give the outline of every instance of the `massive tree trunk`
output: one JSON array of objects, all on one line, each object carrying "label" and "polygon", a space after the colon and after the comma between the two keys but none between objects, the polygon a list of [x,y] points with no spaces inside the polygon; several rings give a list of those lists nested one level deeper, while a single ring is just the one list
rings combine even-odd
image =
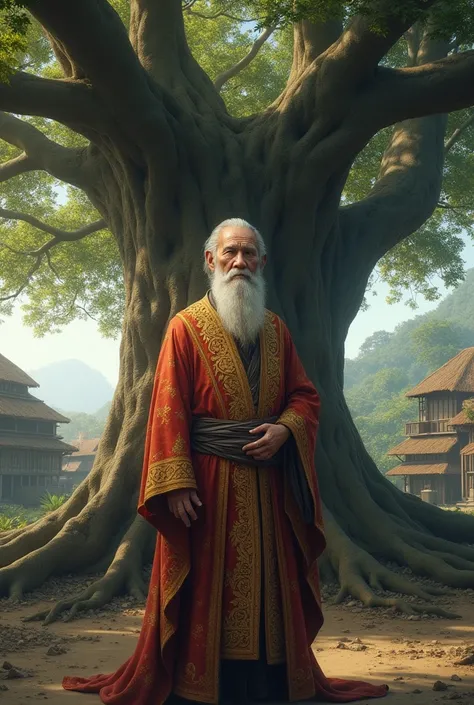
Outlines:
[{"label": "massive tree trunk", "polygon": [[[443,512],[397,490],[381,475],[366,452],[346,406],[343,394],[344,339],[361,303],[369,276],[378,259],[391,247],[418,228],[432,212],[440,192],[445,118],[419,116],[439,112],[438,94],[432,96],[433,63],[426,84],[421,83],[419,66],[443,56],[446,48],[429,41],[414,46],[413,61],[419,72],[402,76],[375,71],[373,67],[405,29],[396,18],[388,35],[371,34],[367,19],[358,19],[340,39],[334,22],[316,27],[303,22],[296,27],[295,59],[288,85],[279,100],[263,115],[239,121],[230,117],[213,86],[191,57],[185,42],[179,2],[163,0],[159,10],[146,0],[132,2],[131,40],[136,56],[116,25],[107,3],[83,3],[70,12],[51,0],[30,5],[51,36],[70,82],[32,87],[56,98],[48,113],[89,137],[93,144],[73,160],[80,172],[67,170],[73,155],[51,150],[29,133],[16,141],[51,173],[84,189],[115,237],[123,265],[126,291],[119,382],[92,472],[63,507],[27,528],[0,534],[0,592],[17,597],[43,583],[50,575],[105,566],[105,575],[82,594],[57,605],[49,614],[36,615],[50,621],[72,606],[72,613],[103,604],[120,591],[143,595],[142,565],[149,559],[155,536],[136,511],[147,417],[159,345],[170,317],[205,293],[202,246],[212,227],[226,217],[241,216],[260,227],[270,254],[267,269],[268,305],[287,322],[305,366],[321,394],[322,412],[316,464],[325,508],[328,548],[321,564],[323,574],[340,582],[339,600],[350,593],[369,605],[390,605],[407,612],[425,609],[443,615],[444,611],[382,594],[384,590],[430,599],[437,590],[419,585],[391,571],[378,560],[383,558],[454,587],[474,586],[474,549],[468,546],[474,527],[473,518]],[[364,202],[340,208],[341,193],[352,162],[376,130],[406,117],[396,128],[376,185]],[[0,102],[7,110],[46,114],[44,103],[23,95],[21,75],[0,91]],[[86,49],[78,39],[77,24],[98,27],[94,12],[106,14],[110,36],[87,34]],[[458,80],[464,86],[463,67],[440,63],[440,82]],[[58,233],[34,255],[39,257],[61,240],[80,237]],[[99,43],[105,43],[108,66],[100,64]],[[71,85],[75,91],[74,116],[69,115]],[[473,100],[465,90],[454,105]],[[85,74],[92,83],[92,93],[82,79]],[[425,104],[418,98],[423,88]]]}]

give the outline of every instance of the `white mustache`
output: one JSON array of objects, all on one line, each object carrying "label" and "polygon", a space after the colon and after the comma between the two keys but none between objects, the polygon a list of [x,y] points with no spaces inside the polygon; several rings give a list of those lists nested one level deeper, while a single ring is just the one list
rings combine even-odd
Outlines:
[{"label": "white mustache", "polygon": [[231,280],[237,276],[242,276],[248,279],[248,280],[252,280],[254,276],[248,269],[244,270],[239,270],[233,269],[228,272],[228,273],[224,275],[224,281],[227,281],[226,282]]}]

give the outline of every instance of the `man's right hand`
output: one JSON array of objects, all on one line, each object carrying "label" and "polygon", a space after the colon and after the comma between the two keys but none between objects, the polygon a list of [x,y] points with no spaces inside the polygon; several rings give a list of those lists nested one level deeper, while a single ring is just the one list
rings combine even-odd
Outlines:
[{"label": "man's right hand", "polygon": [[202,504],[195,490],[183,489],[168,492],[168,505],[170,510],[176,518],[182,520],[186,527],[191,527],[191,520],[195,521],[198,518],[193,506],[200,507]]}]

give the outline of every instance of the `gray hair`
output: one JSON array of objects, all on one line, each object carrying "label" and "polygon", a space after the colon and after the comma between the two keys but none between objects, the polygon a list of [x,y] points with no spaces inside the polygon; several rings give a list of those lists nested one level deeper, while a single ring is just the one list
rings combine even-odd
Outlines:
[{"label": "gray hair", "polygon": [[[254,233],[256,240],[257,250],[260,260],[266,253],[266,247],[262,236],[258,229],[242,218],[231,218],[225,220],[215,227],[206,241],[204,245],[204,253],[210,251],[215,257],[217,250],[217,245],[220,232],[227,227],[240,227],[249,229]],[[209,275],[210,271],[206,260],[204,257],[204,270]]]}]

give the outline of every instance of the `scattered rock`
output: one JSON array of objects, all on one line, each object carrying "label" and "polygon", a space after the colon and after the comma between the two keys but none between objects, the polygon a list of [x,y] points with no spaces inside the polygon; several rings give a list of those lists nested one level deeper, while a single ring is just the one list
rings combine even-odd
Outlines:
[{"label": "scattered rock", "polygon": [[442,681],[438,680],[433,684],[432,689],[434,691],[444,691],[448,689],[448,685]]},{"label": "scattered rock", "polygon": [[336,648],[341,649],[346,649],[348,648],[344,642],[340,641],[339,641],[336,646]]},{"label": "scattered rock", "polygon": [[349,648],[354,651],[363,651],[367,649],[367,646],[363,644],[359,643],[357,644],[355,644],[350,647]]},{"label": "scattered rock", "polygon": [[408,618],[409,621],[419,621],[420,619],[420,615],[409,615]]},{"label": "scattered rock", "polygon": [[403,676],[399,676],[392,679],[395,681],[403,681],[404,679],[404,677]]},{"label": "scattered rock", "polygon": [[422,692],[423,691],[419,689],[415,689],[412,691],[410,691],[412,695],[413,694],[421,694]]},{"label": "scattered rock", "polygon": [[46,653],[46,655],[51,656],[55,656],[67,653],[68,650],[65,647],[58,644],[52,644],[54,645],[50,646]]},{"label": "scattered rock", "polygon": [[454,665],[467,665],[474,664],[474,652],[469,654],[463,658],[455,662],[454,661]]},{"label": "scattered rock", "polygon": [[450,679],[452,681],[458,681],[456,682],[462,681],[462,678],[457,675],[458,674],[453,674]]},{"label": "scattered rock", "polygon": [[9,690],[8,686],[4,685],[5,684],[0,684],[0,692],[5,692]]}]

